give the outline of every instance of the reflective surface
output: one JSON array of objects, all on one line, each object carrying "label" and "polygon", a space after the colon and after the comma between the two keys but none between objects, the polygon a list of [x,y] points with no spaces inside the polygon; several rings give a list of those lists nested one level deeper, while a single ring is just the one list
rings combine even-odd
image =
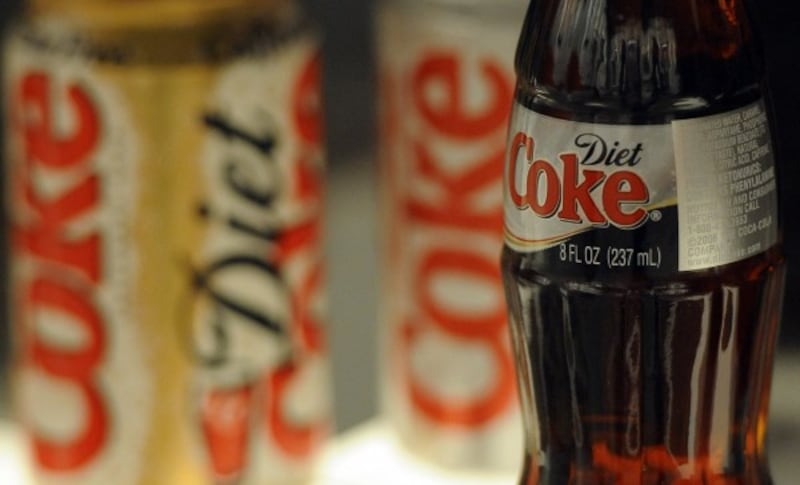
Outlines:
[{"label": "reflective surface", "polygon": [[[657,271],[646,268],[618,270],[559,263],[543,248],[523,254],[504,251],[503,267],[527,429],[527,465],[520,483],[532,485],[700,484],[755,485],[772,484],[764,451],[769,389],[784,275],[780,245],[749,259],[700,271]],[[677,119],[702,117],[732,111],[762,97],[763,64],[741,2],[590,0],[540,0],[531,4],[517,54],[518,102],[524,107],[549,116],[575,121],[621,125],[667,124]],[[616,234],[603,228],[589,231],[613,247]],[[643,225],[641,230],[624,231],[636,245],[651,234]]]},{"label": "reflective surface", "polygon": [[607,484],[626,483],[655,484],[688,483],[772,484],[763,453],[772,357],[777,325],[784,266],[750,260],[730,266],[725,272],[659,285],[614,286],[584,281],[559,281],[525,269],[518,255],[506,250],[504,257],[507,291],[514,316],[515,341],[521,370],[528,433],[528,479],[529,484]]}]

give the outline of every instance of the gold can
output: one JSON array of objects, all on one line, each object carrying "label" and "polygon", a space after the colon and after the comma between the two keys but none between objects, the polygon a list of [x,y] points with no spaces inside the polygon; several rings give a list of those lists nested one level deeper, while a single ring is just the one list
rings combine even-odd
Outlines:
[{"label": "gold can", "polygon": [[43,484],[306,484],[331,422],[329,365],[324,337],[325,300],[321,232],[323,169],[319,41],[301,11],[290,1],[213,0],[209,1],[33,0],[24,19],[6,43],[7,168],[12,264],[11,312],[17,352],[14,382],[16,407],[30,443],[36,478]]}]

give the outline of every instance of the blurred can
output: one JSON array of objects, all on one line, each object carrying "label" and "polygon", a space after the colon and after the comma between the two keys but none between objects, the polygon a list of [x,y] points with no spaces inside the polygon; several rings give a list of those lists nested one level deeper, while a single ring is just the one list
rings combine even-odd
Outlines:
[{"label": "blurred can", "polygon": [[512,354],[507,333],[507,320],[498,261],[503,242],[502,183],[504,144],[514,87],[513,54],[527,4],[521,0],[396,0],[383,3],[377,14],[381,130],[379,140],[382,205],[382,281],[383,411],[402,441],[415,452],[443,466],[514,472],[520,463],[519,447],[522,439]]},{"label": "blurred can", "polygon": [[322,325],[325,309],[321,253],[322,161],[319,40],[295,2],[236,0],[146,0],[35,0],[6,44],[7,167],[12,249],[12,318],[16,339],[15,402],[31,446],[36,477],[43,484],[306,484],[315,458],[330,425],[330,378]]}]

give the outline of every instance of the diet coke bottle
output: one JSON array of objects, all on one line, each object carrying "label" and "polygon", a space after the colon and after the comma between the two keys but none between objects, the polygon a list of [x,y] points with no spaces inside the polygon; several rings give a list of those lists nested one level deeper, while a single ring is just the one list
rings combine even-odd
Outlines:
[{"label": "diet coke bottle", "polygon": [[764,73],[758,46],[741,1],[620,1],[576,3],[563,0],[538,0],[531,3],[517,52],[517,89],[509,136],[504,189],[506,243],[502,261],[526,432],[526,454],[520,484],[771,484],[765,451],[765,435],[773,353],[780,315],[784,274],[774,156],[764,91]]}]

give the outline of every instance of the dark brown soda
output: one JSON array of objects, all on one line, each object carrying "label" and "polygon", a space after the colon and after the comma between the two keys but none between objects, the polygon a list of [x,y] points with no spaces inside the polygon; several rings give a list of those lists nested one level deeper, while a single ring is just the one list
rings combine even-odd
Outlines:
[{"label": "dark brown soda", "polygon": [[[778,328],[785,271],[780,244],[754,257],[708,270],[654,274],[643,271],[567,274],[543,267],[534,255],[504,248],[502,263],[526,432],[526,457],[520,485],[761,485],[772,484],[764,445],[774,347]],[[540,113],[574,121],[619,124],[664,124],[676,119],[701,117],[737,109],[764,97],[760,54],[740,0],[583,0],[532,0],[517,52],[517,102]]]}]

